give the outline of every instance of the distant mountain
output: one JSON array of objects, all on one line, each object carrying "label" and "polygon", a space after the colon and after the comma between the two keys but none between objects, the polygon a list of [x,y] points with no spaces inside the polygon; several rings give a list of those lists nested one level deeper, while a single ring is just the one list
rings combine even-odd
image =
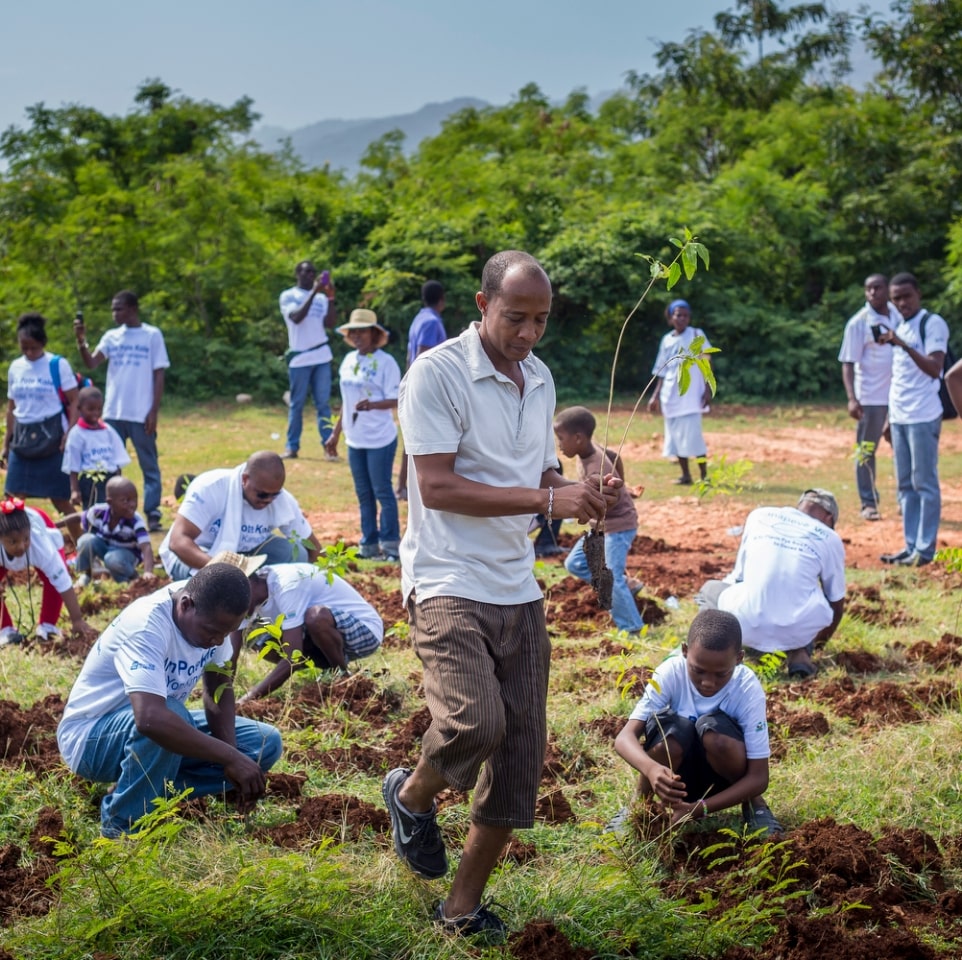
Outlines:
[{"label": "distant mountain", "polygon": [[351,176],[358,172],[361,157],[371,143],[393,129],[401,129],[405,135],[405,150],[412,153],[423,139],[437,135],[445,118],[466,107],[482,108],[489,105],[478,98],[462,97],[439,103],[429,103],[412,113],[378,118],[350,120],[338,119],[325,120],[294,130],[287,130],[272,126],[263,126],[253,131],[253,137],[267,150],[277,149],[284,138],[289,138],[294,151],[308,167],[318,167],[329,164],[332,169],[340,169]]}]

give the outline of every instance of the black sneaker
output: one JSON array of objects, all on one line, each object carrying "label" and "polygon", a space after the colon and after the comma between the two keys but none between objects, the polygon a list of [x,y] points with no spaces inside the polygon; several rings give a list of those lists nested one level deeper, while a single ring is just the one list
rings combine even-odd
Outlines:
[{"label": "black sneaker", "polygon": [[880,558],[881,562],[888,564],[899,564],[910,556],[911,556],[911,551],[904,549],[898,552],[883,554]]},{"label": "black sneaker", "polygon": [[742,803],[742,818],[745,825],[751,832],[765,831],[764,836],[769,837],[779,833],[784,833],[784,828],[776,818],[768,806],[763,804],[755,806],[749,800]]},{"label": "black sneaker", "polygon": [[394,768],[385,776],[382,786],[382,795],[391,819],[394,844],[397,854],[415,874],[426,879],[436,879],[445,875],[448,868],[446,853],[436,819],[436,803],[432,805],[431,812],[423,814],[413,814],[405,809],[398,799],[398,790],[413,772],[408,768]]},{"label": "black sneaker", "polygon": [[503,940],[507,931],[505,923],[486,904],[481,904],[469,913],[457,918],[447,918],[444,914],[444,901],[440,901],[436,904],[433,916],[433,921],[438,924],[445,933],[462,936],[484,935],[485,939],[494,942]]}]

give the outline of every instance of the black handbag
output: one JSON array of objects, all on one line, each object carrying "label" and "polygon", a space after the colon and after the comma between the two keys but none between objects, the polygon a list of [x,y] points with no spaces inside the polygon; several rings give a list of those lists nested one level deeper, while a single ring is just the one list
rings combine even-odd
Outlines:
[{"label": "black handbag", "polygon": [[59,451],[63,435],[62,414],[59,412],[44,420],[33,423],[24,423],[15,420],[13,436],[11,442],[11,449],[21,458],[27,460],[46,459]]}]

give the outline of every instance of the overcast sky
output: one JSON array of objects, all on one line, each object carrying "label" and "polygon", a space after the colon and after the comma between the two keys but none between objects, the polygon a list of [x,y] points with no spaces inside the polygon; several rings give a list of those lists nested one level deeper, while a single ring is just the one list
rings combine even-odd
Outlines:
[{"label": "overcast sky", "polygon": [[[230,0],[171,0],[150,4],[116,0],[44,0],[38,4],[8,3],[3,16],[4,49],[0,64],[0,130],[25,123],[24,108],[40,101],[54,107],[74,101],[110,113],[126,113],[139,82],[155,76],[189,97],[227,104],[244,95],[252,97],[264,123],[291,129],[324,119],[375,117],[411,112],[428,102],[473,95],[495,104],[505,104],[523,85],[534,81],[549,98],[562,98],[580,86],[595,94],[620,87],[626,70],[653,71],[652,56],[659,42],[682,39],[691,27],[712,28],[714,14],[734,6],[730,0],[491,0],[469,3],[462,0]],[[857,9],[859,0],[829,0],[832,8]],[[872,2],[875,9],[889,10],[886,2]]]}]

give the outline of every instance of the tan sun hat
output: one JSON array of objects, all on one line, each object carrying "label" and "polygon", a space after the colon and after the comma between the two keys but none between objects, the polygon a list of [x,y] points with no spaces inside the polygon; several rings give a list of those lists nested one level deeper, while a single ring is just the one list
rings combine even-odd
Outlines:
[{"label": "tan sun hat", "polygon": [[374,350],[382,347],[388,342],[389,334],[387,330],[378,323],[376,313],[370,309],[358,308],[351,312],[349,322],[336,328],[336,331],[346,338],[351,330],[371,329],[376,331],[373,344]]},{"label": "tan sun hat", "polygon": [[225,563],[237,567],[248,577],[252,576],[267,560],[267,555],[262,554],[249,556],[232,551],[222,550],[210,558],[210,563]]}]

